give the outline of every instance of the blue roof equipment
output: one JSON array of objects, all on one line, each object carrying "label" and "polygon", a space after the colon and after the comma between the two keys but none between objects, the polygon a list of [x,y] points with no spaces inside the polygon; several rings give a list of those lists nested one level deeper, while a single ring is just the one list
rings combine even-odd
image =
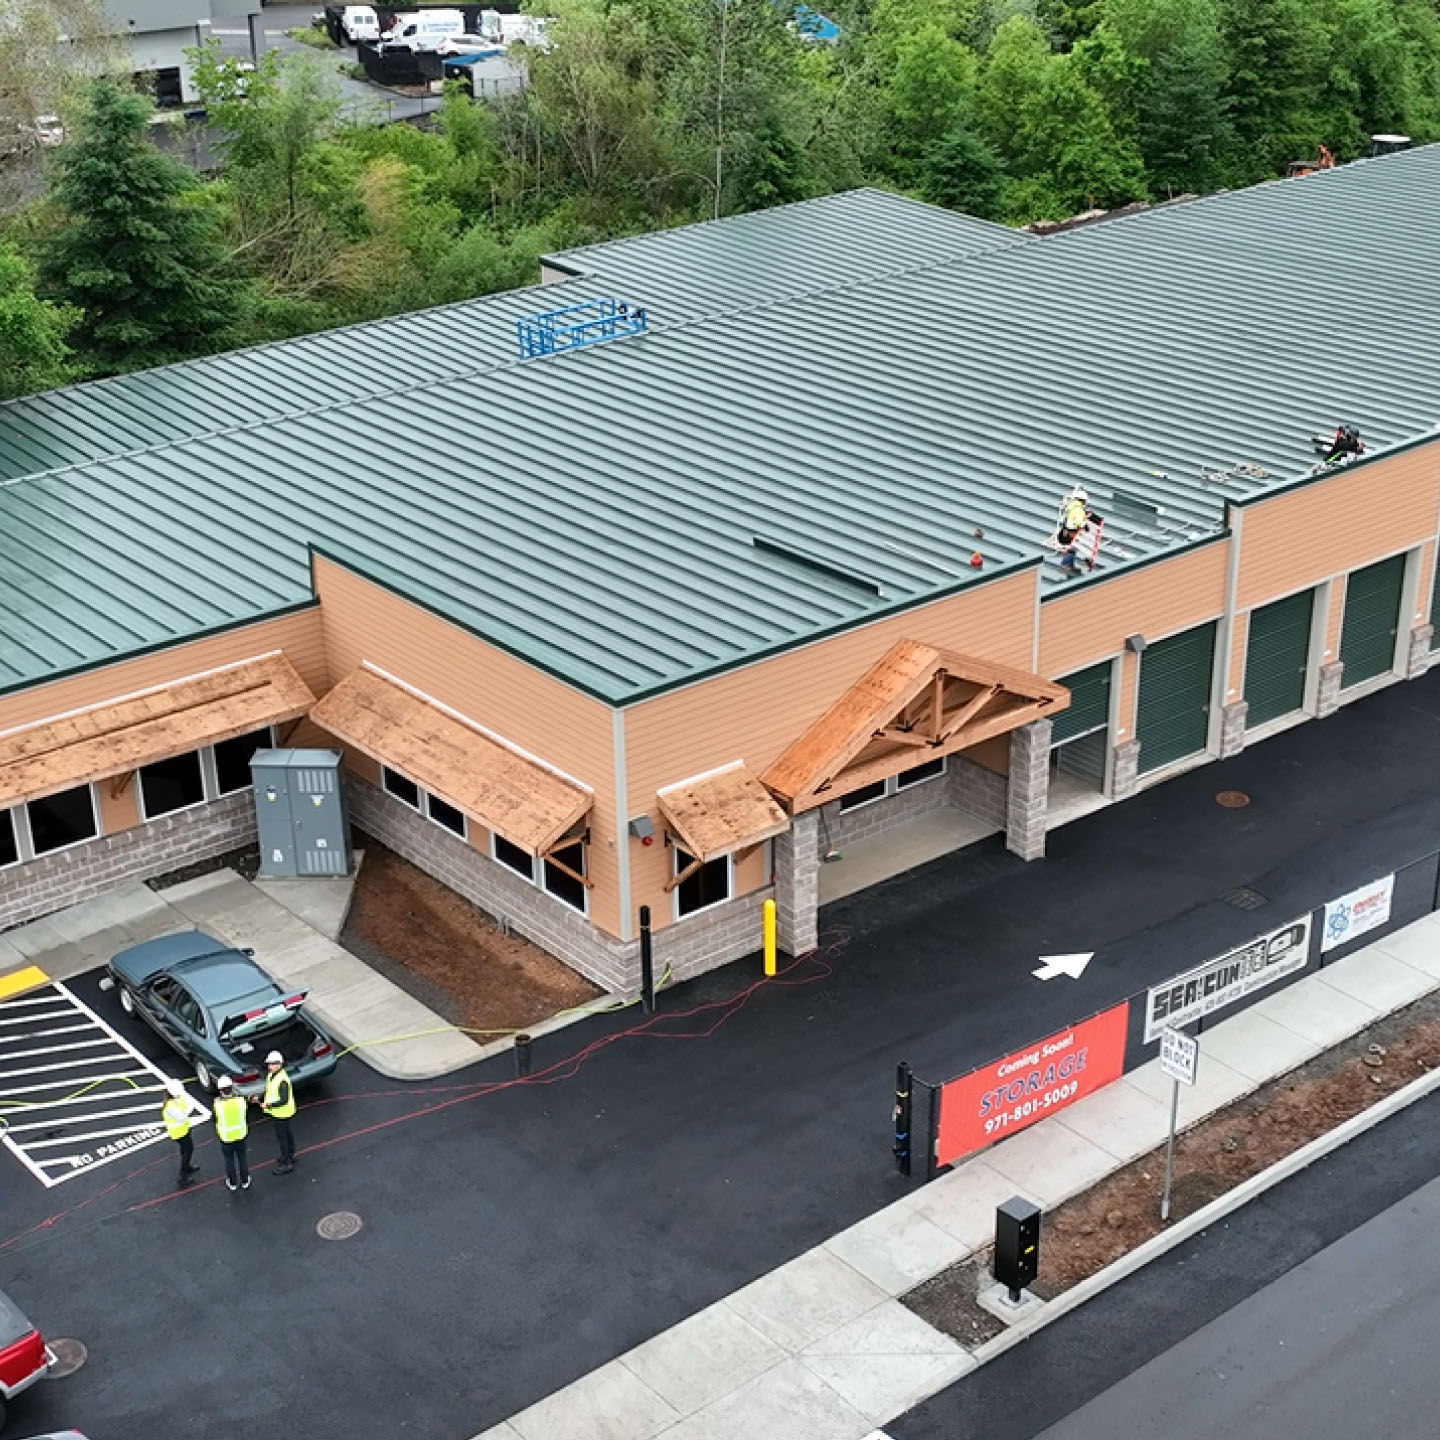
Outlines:
[{"label": "blue roof equipment", "polygon": [[647,315],[643,307],[611,298],[602,298],[519,319],[515,321],[521,359],[532,358],[645,332],[647,326]]}]

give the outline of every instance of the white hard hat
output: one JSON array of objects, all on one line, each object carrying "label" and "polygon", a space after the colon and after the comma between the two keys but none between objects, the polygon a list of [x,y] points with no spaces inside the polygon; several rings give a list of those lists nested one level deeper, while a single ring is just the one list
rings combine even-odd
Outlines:
[{"label": "white hard hat", "polygon": [[1088,493],[1082,486],[1076,485],[1072,492],[1072,498],[1084,502],[1088,501]]},{"label": "white hard hat", "polygon": [[280,1052],[276,1051],[272,1051],[265,1057],[265,1065],[271,1065],[273,1064],[284,1065],[284,1058]]},{"label": "white hard hat", "polygon": [[217,1078],[216,1085],[219,1090],[225,1090],[233,1088],[233,1080],[227,1075],[223,1075]]},{"label": "white hard hat", "polygon": [[167,1082],[166,1089],[170,1095],[177,1098],[182,1097],[185,1093],[184,1085],[179,1079],[172,1079]]}]

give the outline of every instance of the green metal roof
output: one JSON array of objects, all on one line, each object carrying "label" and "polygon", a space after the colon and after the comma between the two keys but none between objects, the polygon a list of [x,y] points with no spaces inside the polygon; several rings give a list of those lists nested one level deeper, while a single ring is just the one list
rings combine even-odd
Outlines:
[{"label": "green metal roof", "polygon": [[[653,330],[648,334],[411,390],[388,401],[383,426],[368,405],[348,403],[0,486],[0,688],[15,687],[307,601],[309,543],[603,699],[620,704],[1019,567],[1039,564],[1052,586],[1067,584],[1041,547],[1063,487],[1081,480],[1108,519],[1100,576],[1219,536],[1225,501],[1292,481],[1313,463],[1307,437],[1349,419],[1375,449],[1433,432],[1440,403],[1440,146],[1024,242]],[[1261,464],[1269,478],[1207,482],[1201,465]]]},{"label": "green metal roof", "polygon": [[0,480],[139,450],[341,402],[375,400],[399,389],[473,374],[516,359],[515,319],[596,295],[598,287],[630,288],[655,325],[665,325],[744,305],[1028,240],[1018,232],[871,188],[718,222],[709,222],[551,257],[545,263],[599,273],[600,278],[511,292],[67,388],[0,404]]}]

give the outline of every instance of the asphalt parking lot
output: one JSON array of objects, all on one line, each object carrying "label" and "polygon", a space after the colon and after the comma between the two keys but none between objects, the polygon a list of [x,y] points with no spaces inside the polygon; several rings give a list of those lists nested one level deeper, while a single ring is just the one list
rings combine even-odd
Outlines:
[{"label": "asphalt parking lot", "polygon": [[[91,1358],[73,1377],[40,1386],[14,1420],[16,1434],[74,1425],[97,1440],[214,1435],[238,1426],[322,1440],[465,1440],[847,1226],[902,1193],[889,1154],[891,1085],[899,1057],[943,1079],[1200,960],[1440,844],[1440,673],[1392,690],[1055,832],[1045,864],[1026,866],[989,841],[826,909],[821,956],[752,991],[759,967],[745,961],[664,996],[661,1018],[648,1026],[636,1010],[593,1018],[537,1042],[534,1077],[516,1086],[508,1056],[435,1085],[396,1086],[347,1058],[319,1092],[300,1096],[298,1171],[272,1177],[270,1138],[258,1127],[254,1189],[227,1195],[212,1144],[200,1146],[201,1186],[172,1195],[172,1156],[163,1142],[48,1189],[10,1153],[0,1154],[0,1282],[49,1334],[82,1338]],[[71,987],[120,1036],[165,1067],[141,1021],[126,1020],[90,974]],[[1096,950],[1082,981],[1033,979],[1038,953]],[[316,1225],[342,1210],[359,1216],[363,1228],[347,1240],[323,1240]],[[1253,885],[1269,899],[1264,912],[1241,912],[1220,899],[1236,885]],[[1220,789],[1245,789],[1253,804],[1238,812],[1214,804]]]}]

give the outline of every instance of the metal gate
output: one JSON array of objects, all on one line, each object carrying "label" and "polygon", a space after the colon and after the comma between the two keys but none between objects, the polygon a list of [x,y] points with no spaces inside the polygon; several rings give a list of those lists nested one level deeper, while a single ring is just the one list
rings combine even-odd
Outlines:
[{"label": "metal gate", "polygon": [[1348,688],[1393,670],[1406,556],[1398,555],[1352,573],[1348,578],[1339,657],[1343,665],[1342,688]]},{"label": "metal gate", "polygon": [[1145,773],[1204,750],[1207,745],[1215,650],[1216,622],[1211,622],[1152,644],[1141,654],[1136,729],[1140,744],[1139,769]]},{"label": "metal gate", "polygon": [[1309,659],[1315,592],[1306,590],[1252,611],[1249,620],[1244,691],[1247,707],[1247,726],[1252,727],[1299,710],[1303,704]]}]

